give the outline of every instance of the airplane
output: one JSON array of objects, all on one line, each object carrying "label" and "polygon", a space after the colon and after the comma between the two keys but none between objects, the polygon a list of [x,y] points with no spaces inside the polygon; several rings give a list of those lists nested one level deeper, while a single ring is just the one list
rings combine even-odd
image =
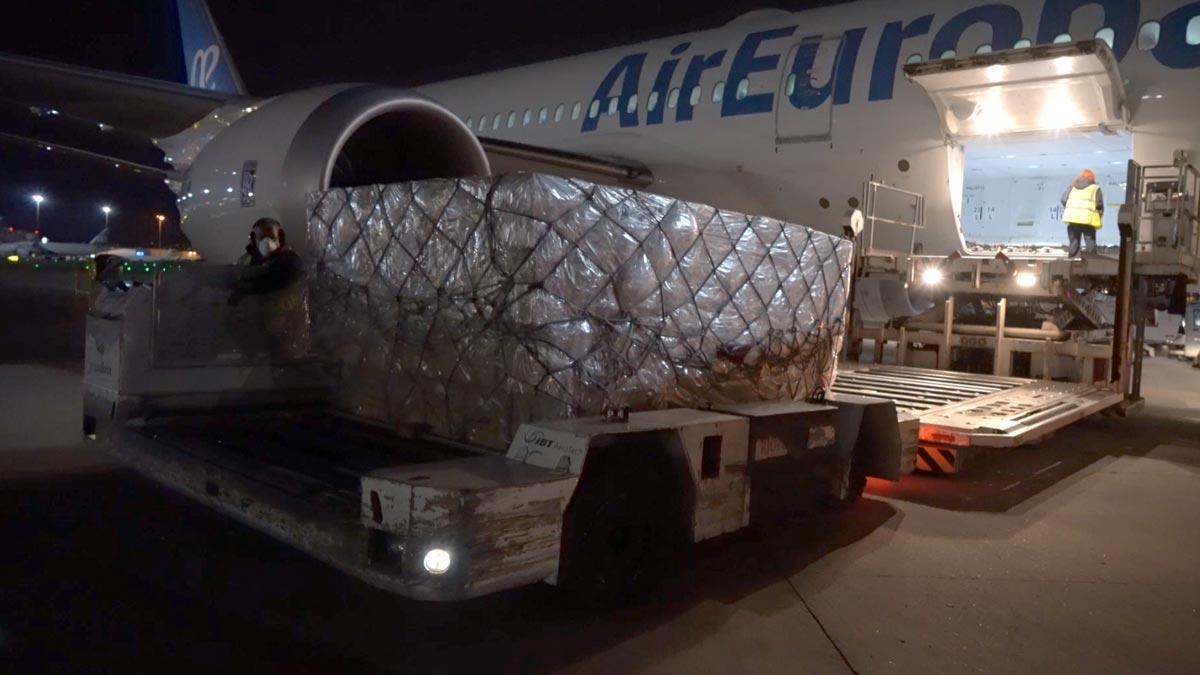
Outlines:
[{"label": "airplane", "polygon": [[924,218],[917,231],[896,226],[872,233],[877,247],[947,256],[979,244],[1046,244],[1066,239],[1057,197],[1081,168],[1093,168],[1109,203],[1099,242],[1113,244],[1129,161],[1163,165],[1200,149],[1200,127],[1192,113],[1200,102],[1200,3],[1177,0],[1027,0],[901,3],[866,0],[800,11],[756,10],[717,28],[407,89],[358,83],[316,86],[264,99],[249,95],[203,0],[176,0],[188,83],[171,83],[0,54],[4,97],[142,134],[161,150],[167,167],[160,172],[177,195],[183,231],[208,262],[233,262],[241,252],[249,222],[265,215],[277,218],[288,228],[303,229],[306,194],[321,189],[537,167],[781,219],[840,235],[853,212],[866,208],[864,182],[871,180],[921,198]]},{"label": "airplane", "polygon": [[0,257],[10,262],[19,262],[23,260],[95,260],[103,262],[110,259],[122,262],[195,262],[201,259],[197,251],[173,248],[118,246],[109,241],[109,228],[105,227],[86,243],[52,241],[46,236],[23,236],[17,241],[0,243]]},{"label": "airplane", "polygon": [[92,257],[109,248],[108,238],[109,234],[108,228],[104,228],[87,243],[60,242],[52,241],[48,237],[31,235],[24,237],[19,241],[0,243],[0,258],[14,256],[25,259],[40,258],[52,258],[63,259]]}]

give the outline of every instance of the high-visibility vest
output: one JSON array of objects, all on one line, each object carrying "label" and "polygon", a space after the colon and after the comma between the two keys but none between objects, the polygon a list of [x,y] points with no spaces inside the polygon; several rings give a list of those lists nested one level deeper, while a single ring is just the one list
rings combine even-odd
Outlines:
[{"label": "high-visibility vest", "polygon": [[1098,185],[1094,183],[1084,188],[1071,188],[1063,215],[1063,219],[1067,224],[1086,225],[1098,229],[1102,227],[1102,217],[1096,205],[1096,194],[1099,189]]}]

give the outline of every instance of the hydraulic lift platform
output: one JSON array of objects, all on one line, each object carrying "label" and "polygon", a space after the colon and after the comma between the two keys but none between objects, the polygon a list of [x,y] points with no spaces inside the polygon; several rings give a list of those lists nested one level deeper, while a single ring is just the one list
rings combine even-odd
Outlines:
[{"label": "hydraulic lift platform", "polygon": [[1010,448],[1033,443],[1078,420],[1121,403],[1124,395],[1105,387],[1087,383],[1061,382],[886,365],[873,365],[864,368],[840,370],[832,388],[833,393],[866,396],[892,400],[899,411],[911,414],[919,419],[919,447],[916,465],[918,469],[938,473],[954,473],[960,470],[966,450],[988,448]]}]

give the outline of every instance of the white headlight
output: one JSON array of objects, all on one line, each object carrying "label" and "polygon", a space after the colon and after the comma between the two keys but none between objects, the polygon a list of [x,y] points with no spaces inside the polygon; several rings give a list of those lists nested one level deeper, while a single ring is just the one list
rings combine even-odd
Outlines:
[{"label": "white headlight", "polygon": [[922,283],[931,286],[936,285],[941,283],[943,279],[943,273],[938,267],[929,267],[924,269],[921,276]]},{"label": "white headlight", "polygon": [[443,549],[437,548],[427,550],[423,559],[423,565],[426,571],[431,574],[438,575],[445,573],[449,568],[451,564],[451,557],[449,552]]},{"label": "white headlight", "polygon": [[1017,285],[1024,288],[1029,288],[1035,286],[1038,282],[1039,279],[1037,274],[1032,272],[1019,272],[1016,276],[1015,280]]}]

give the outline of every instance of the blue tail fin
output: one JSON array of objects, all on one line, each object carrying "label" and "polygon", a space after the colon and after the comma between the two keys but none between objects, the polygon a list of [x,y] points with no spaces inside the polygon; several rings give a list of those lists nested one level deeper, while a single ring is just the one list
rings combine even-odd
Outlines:
[{"label": "blue tail fin", "polygon": [[176,4],[187,83],[191,86],[211,90],[237,94],[247,93],[230,55],[206,5],[204,0],[176,0]]}]

